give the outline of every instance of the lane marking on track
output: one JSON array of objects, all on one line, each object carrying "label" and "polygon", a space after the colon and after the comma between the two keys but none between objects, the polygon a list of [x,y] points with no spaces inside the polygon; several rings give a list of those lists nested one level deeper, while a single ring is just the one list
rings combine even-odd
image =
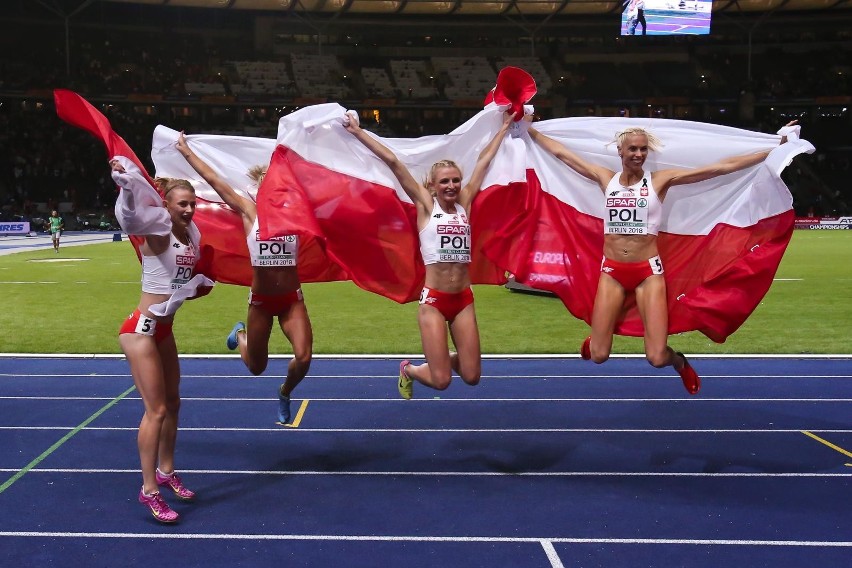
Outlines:
[{"label": "lane marking on track", "polygon": [[[845,480],[852,477],[852,473],[802,472],[656,472],[580,471],[558,472],[510,472],[488,471],[329,471],[283,470],[274,471],[266,470],[203,470],[181,469],[181,474],[208,475],[266,476],[274,477],[279,476],[294,477],[298,476],[359,477],[409,477],[413,476],[432,477],[537,478],[580,478],[609,477],[672,478],[793,478],[841,478]],[[93,475],[138,473],[139,469],[79,469],[57,468],[32,468],[29,473],[53,474],[51,473]],[[0,472],[13,472],[18,470],[11,468],[0,468]]]},{"label": "lane marking on track", "polygon": [[[515,380],[548,379],[653,379],[675,380],[676,376],[667,375],[591,374],[557,375],[530,374],[508,375],[493,375],[483,374],[480,379],[502,379]],[[703,378],[727,379],[850,379],[852,375],[847,374],[825,375],[797,374],[793,375],[738,375],[726,374],[722,375],[702,374]],[[85,373],[77,374],[41,374],[19,373],[0,373],[0,377],[25,378],[130,378],[130,373],[114,374]],[[390,380],[392,377],[375,374],[360,375],[352,374],[315,375],[311,374],[310,379],[365,379]],[[249,377],[233,374],[220,375],[210,374],[182,374],[181,379],[233,379],[244,381]]]},{"label": "lane marking on track", "polygon": [[305,413],[309,402],[308,399],[303,400],[297,413],[292,423],[284,424],[285,427],[294,428],[298,428]]},{"label": "lane marking on track", "polygon": [[[816,435],[809,431],[802,431],[802,433],[821,443],[834,450],[848,457],[852,457],[852,453]],[[852,464],[846,463],[845,465],[852,468]]]},{"label": "lane marking on track", "polygon": [[66,532],[2,531],[0,537],[82,538],[153,539],[197,540],[298,541],[385,542],[453,542],[476,543],[529,543],[540,544],[544,541],[555,543],[580,544],[632,544],[655,545],[700,545],[806,547],[833,547],[852,548],[852,541],[825,541],[722,539],[612,538],[506,537],[472,536],[418,536],[372,535],[332,535],[310,534],[301,535],[285,534],[232,534],[188,533],[173,533],[167,532],[153,533]]},{"label": "lane marking on track", "polygon": [[[424,398],[405,401],[396,395],[380,398],[364,398],[316,397],[310,400],[321,402],[356,403],[390,403],[397,404],[404,403],[413,405],[419,403],[507,403],[632,403],[652,403],[656,402],[697,404],[702,402],[753,403],[779,402],[784,403],[852,403],[852,398],[726,398],[720,397],[682,398],[592,398],[588,397],[558,398],[446,398]],[[88,401],[111,400],[111,397],[97,396],[60,396],[16,395],[14,396],[0,396],[0,400],[31,401]],[[181,401],[206,402],[260,402],[267,403],[275,399],[267,397],[205,397],[181,396]],[[136,396],[125,398],[129,401],[140,400],[141,397]]]},{"label": "lane marking on track", "polygon": [[540,543],[547,557],[550,562],[552,568],[564,568],[564,566],[560,559],[558,554],[550,540],[541,540]]},{"label": "lane marking on track", "polygon": [[135,386],[131,387],[102,407],[52,445],[40,455],[16,473],[0,486],[0,495],[19,479],[50,455],[72,437],[82,430],[89,424],[106,411],[135,389]]},{"label": "lane marking on track", "polygon": [[[609,434],[613,433],[636,434],[776,434],[802,433],[801,428],[783,429],[686,429],[679,428],[665,429],[615,428],[482,428],[475,429],[456,428],[298,428],[301,433],[348,433],[367,434],[372,433],[381,434],[390,433],[421,434],[425,433],[446,434],[468,433],[473,434],[556,433]],[[180,432],[278,432],[282,428],[258,427],[180,427]],[[69,426],[0,426],[0,431],[29,431],[68,430]],[[80,428],[89,431],[137,431],[138,427],[105,426]],[[819,430],[825,433],[834,433],[847,434],[852,433],[850,429]]]}]

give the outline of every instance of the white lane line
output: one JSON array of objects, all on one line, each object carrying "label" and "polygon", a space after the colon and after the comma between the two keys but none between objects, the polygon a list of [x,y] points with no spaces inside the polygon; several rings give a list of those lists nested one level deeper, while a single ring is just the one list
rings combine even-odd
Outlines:
[{"label": "white lane line", "polygon": [[[396,395],[382,398],[335,398],[310,397],[310,401],[325,402],[366,403],[402,403],[408,404],[427,403],[549,403],[620,403],[625,402],[640,403],[662,402],[671,403],[732,402],[755,403],[778,402],[809,403],[852,403],[852,398],[725,398],[721,397],[709,398],[546,398],[451,398],[436,397],[404,401]],[[90,401],[111,400],[113,397],[57,396],[22,396],[0,396],[0,400],[39,401],[55,400],[60,401]],[[182,396],[181,401],[210,402],[268,402],[275,397],[202,397]],[[124,398],[127,400],[140,400],[139,396]]]},{"label": "white lane line", "polygon": [[[667,374],[648,375],[644,374],[613,374],[609,375],[601,374],[546,375],[538,374],[503,375],[491,375],[483,374],[480,379],[502,379],[519,380],[542,379],[661,379],[670,380],[678,376]],[[731,374],[715,375],[702,373],[701,378],[728,379],[823,379],[850,379],[852,375],[846,374],[820,375],[803,374],[785,375],[735,375]],[[31,373],[0,373],[0,377],[25,378],[130,378],[130,373],[114,374],[82,373],[78,374],[46,373],[35,374]],[[250,375],[234,374],[217,375],[211,374],[182,374],[180,379],[238,379],[244,381],[260,381],[261,379]],[[389,375],[373,374],[360,375],[350,374],[337,374],[331,375],[309,374],[310,379],[376,379],[383,380],[393,378]]]},{"label": "white lane line", "polygon": [[547,557],[551,564],[551,568],[565,568],[550,540],[542,540],[540,542],[543,549]]},{"label": "white lane line", "polygon": [[[597,433],[654,434],[787,434],[792,433],[801,434],[802,429],[817,433],[852,433],[850,429],[815,429],[806,427],[790,429],[633,429],[553,428],[523,428],[507,429],[503,428],[481,429],[449,428],[324,428],[309,428],[301,427],[290,431],[308,433],[395,433],[418,434],[426,433],[449,434],[463,433],[476,434],[548,433],[578,433],[593,434]],[[284,430],[279,427],[262,428],[258,427],[185,427],[181,426],[180,432],[280,432]],[[69,430],[74,426],[0,426],[0,431],[43,430]],[[83,431],[138,431],[138,427],[97,427],[87,426]]]},{"label": "white lane line", "polygon": [[852,547],[852,542],[848,541],[755,540],[683,539],[591,538],[525,537],[451,536],[404,536],[382,535],[319,535],[315,534],[299,535],[285,534],[191,533],[172,533],[168,532],[152,533],[12,531],[1,531],[0,537],[73,538],[155,539],[198,540],[234,540],[325,541],[398,542],[452,542],[475,543],[533,543],[538,544],[545,540],[554,543],[579,544],[614,544],[726,546],[769,546],[792,547]]},{"label": "white lane line", "polygon": [[[403,477],[412,476],[435,477],[541,477],[546,478],[633,477],[663,477],[668,478],[677,477],[700,478],[851,478],[852,473],[818,472],[636,472],[579,471],[559,472],[432,471],[323,471],[289,470],[272,471],[264,470],[203,470],[181,469],[181,474],[208,475],[267,476],[275,477],[284,476],[294,476]],[[82,469],[60,468],[33,468],[27,473],[98,474],[138,474],[139,469]],[[13,468],[0,468],[0,472],[14,472],[19,470]]]}]

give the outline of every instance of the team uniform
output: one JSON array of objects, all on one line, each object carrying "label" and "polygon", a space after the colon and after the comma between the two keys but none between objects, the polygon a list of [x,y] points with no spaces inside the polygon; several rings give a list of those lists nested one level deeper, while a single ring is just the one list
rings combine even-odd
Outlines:
[{"label": "team uniform", "polygon": [[[424,264],[428,265],[443,262],[471,263],[471,231],[466,212],[462,206],[455,204],[455,213],[446,214],[435,199],[429,221],[419,234],[420,249]],[[469,287],[458,293],[447,293],[424,287],[418,303],[433,306],[442,313],[447,321],[452,322],[463,309],[474,302],[473,293]]]},{"label": "team uniform", "polygon": [[194,222],[190,223],[187,233],[189,244],[183,244],[172,233],[172,224],[167,210],[162,205],[162,199],[142,175],[138,167],[125,157],[115,157],[125,169],[125,173],[113,172],[113,179],[121,188],[115,207],[116,218],[124,231],[130,235],[169,235],[169,248],[157,256],[142,256],[142,292],[169,296],[166,301],[149,306],[147,315],[136,310],[122,324],[119,333],[137,333],[150,336],[159,342],[171,335],[171,322],[167,320],[172,317],[185,300],[206,294],[215,283],[202,274],[192,275],[200,257],[200,233]]},{"label": "team uniform", "polygon": [[[657,235],[662,217],[662,203],[653,187],[650,175],[643,176],[641,180],[631,186],[625,187],[619,181],[620,173],[616,173],[605,189],[604,233],[626,235]],[[664,269],[659,255],[645,261],[626,263],[603,257],[600,271],[617,280],[628,293],[633,290],[650,276],[664,274]]]},{"label": "team uniform", "polygon": [[48,219],[49,225],[49,229],[53,240],[58,240],[61,236],[61,234],[64,223],[63,219],[60,217],[56,217],[50,216]]},{"label": "team uniform", "polygon": [[[141,255],[142,271],[142,292],[166,297],[165,301],[147,306],[147,314],[137,308],[122,324],[118,334],[136,334],[151,337],[158,344],[167,340],[174,341],[172,333],[172,317],[185,300],[206,294],[215,283],[202,274],[193,274],[200,257],[200,232],[194,223],[190,222],[186,231],[186,244],[175,238],[171,217],[167,208],[163,206],[163,199],[144,177],[138,166],[124,156],[112,158],[123,166],[124,172],[112,171],[112,178],[121,189],[115,207],[116,218],[127,235],[168,237],[168,246],[158,255]],[[158,490],[146,494],[144,482],[137,499],[162,523],[172,523],[178,520],[179,514],[170,508]],[[157,465],[154,472],[154,480],[157,486],[168,487],[179,500],[192,501],[196,494],[185,487],[179,475],[174,471],[166,474]],[[174,413],[174,435],[177,430],[177,412]],[[146,394],[142,398],[153,397],[157,401],[158,395]],[[143,436],[143,428],[140,424],[139,437]],[[165,372],[159,380],[168,380]],[[174,364],[177,365],[177,356],[174,352]],[[140,445],[140,459],[143,455],[143,449]],[[130,362],[130,351],[125,351]],[[136,358],[141,353],[136,349]],[[162,444],[162,429],[159,433]],[[160,444],[158,452],[164,448]]]},{"label": "team uniform", "polygon": [[[252,267],[296,267],[298,262],[298,254],[299,240],[297,235],[290,235],[266,241],[260,239],[258,221],[256,216],[252,228],[246,239]],[[273,295],[261,294],[250,291],[248,301],[249,305],[259,307],[267,313],[274,316],[279,316],[295,303],[303,302],[303,296],[301,288],[291,292]]]},{"label": "team uniform", "polygon": [[[194,268],[198,260],[196,249],[191,240],[188,244],[181,243],[171,232],[169,246],[161,255],[151,256],[142,256],[142,291],[147,293],[172,295],[183,287],[191,279]],[[119,335],[126,333],[136,333],[153,337],[158,344],[172,334],[172,323],[159,321],[143,314],[137,309],[127,319],[120,328]]]}]

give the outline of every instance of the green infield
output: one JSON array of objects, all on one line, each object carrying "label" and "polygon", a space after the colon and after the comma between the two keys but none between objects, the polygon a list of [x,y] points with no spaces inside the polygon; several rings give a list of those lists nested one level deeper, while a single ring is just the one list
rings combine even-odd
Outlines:
[{"label": "green infield", "polygon": [[[139,292],[140,266],[128,241],[63,248],[59,258],[50,250],[19,253],[0,257],[0,291],[4,300],[0,320],[2,353],[120,353],[116,336],[120,323],[135,307]],[[711,354],[851,354],[852,328],[852,231],[796,231],[771,289],[749,320],[723,344],[715,344],[698,332],[671,337],[671,346],[688,353]],[[345,282],[304,285],[304,292],[314,329],[315,353],[367,354],[421,353],[415,303],[400,305]],[[476,286],[475,293],[484,354],[576,353],[589,328],[571,316],[557,298],[514,292],[498,286]],[[247,288],[218,284],[209,296],[183,305],[176,319],[175,333],[181,353],[226,354],[225,338],[235,321],[245,319]],[[614,354],[642,353],[641,339],[618,337],[614,347]],[[272,334],[270,353],[289,353],[289,345],[281,334]]]}]

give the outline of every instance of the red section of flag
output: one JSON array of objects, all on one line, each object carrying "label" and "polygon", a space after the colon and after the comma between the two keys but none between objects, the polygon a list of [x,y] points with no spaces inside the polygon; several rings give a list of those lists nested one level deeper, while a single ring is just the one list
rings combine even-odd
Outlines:
[{"label": "red section of flag", "polygon": [[[315,242],[319,252],[340,269],[341,279],[350,279],[362,288],[401,303],[417,299],[422,288],[425,271],[420,255],[414,206],[400,201],[392,189],[332,171],[320,165],[308,162],[287,147],[277,146],[267,174],[258,192],[258,217],[262,239],[294,234]],[[300,267],[303,258],[300,248]]]}]

